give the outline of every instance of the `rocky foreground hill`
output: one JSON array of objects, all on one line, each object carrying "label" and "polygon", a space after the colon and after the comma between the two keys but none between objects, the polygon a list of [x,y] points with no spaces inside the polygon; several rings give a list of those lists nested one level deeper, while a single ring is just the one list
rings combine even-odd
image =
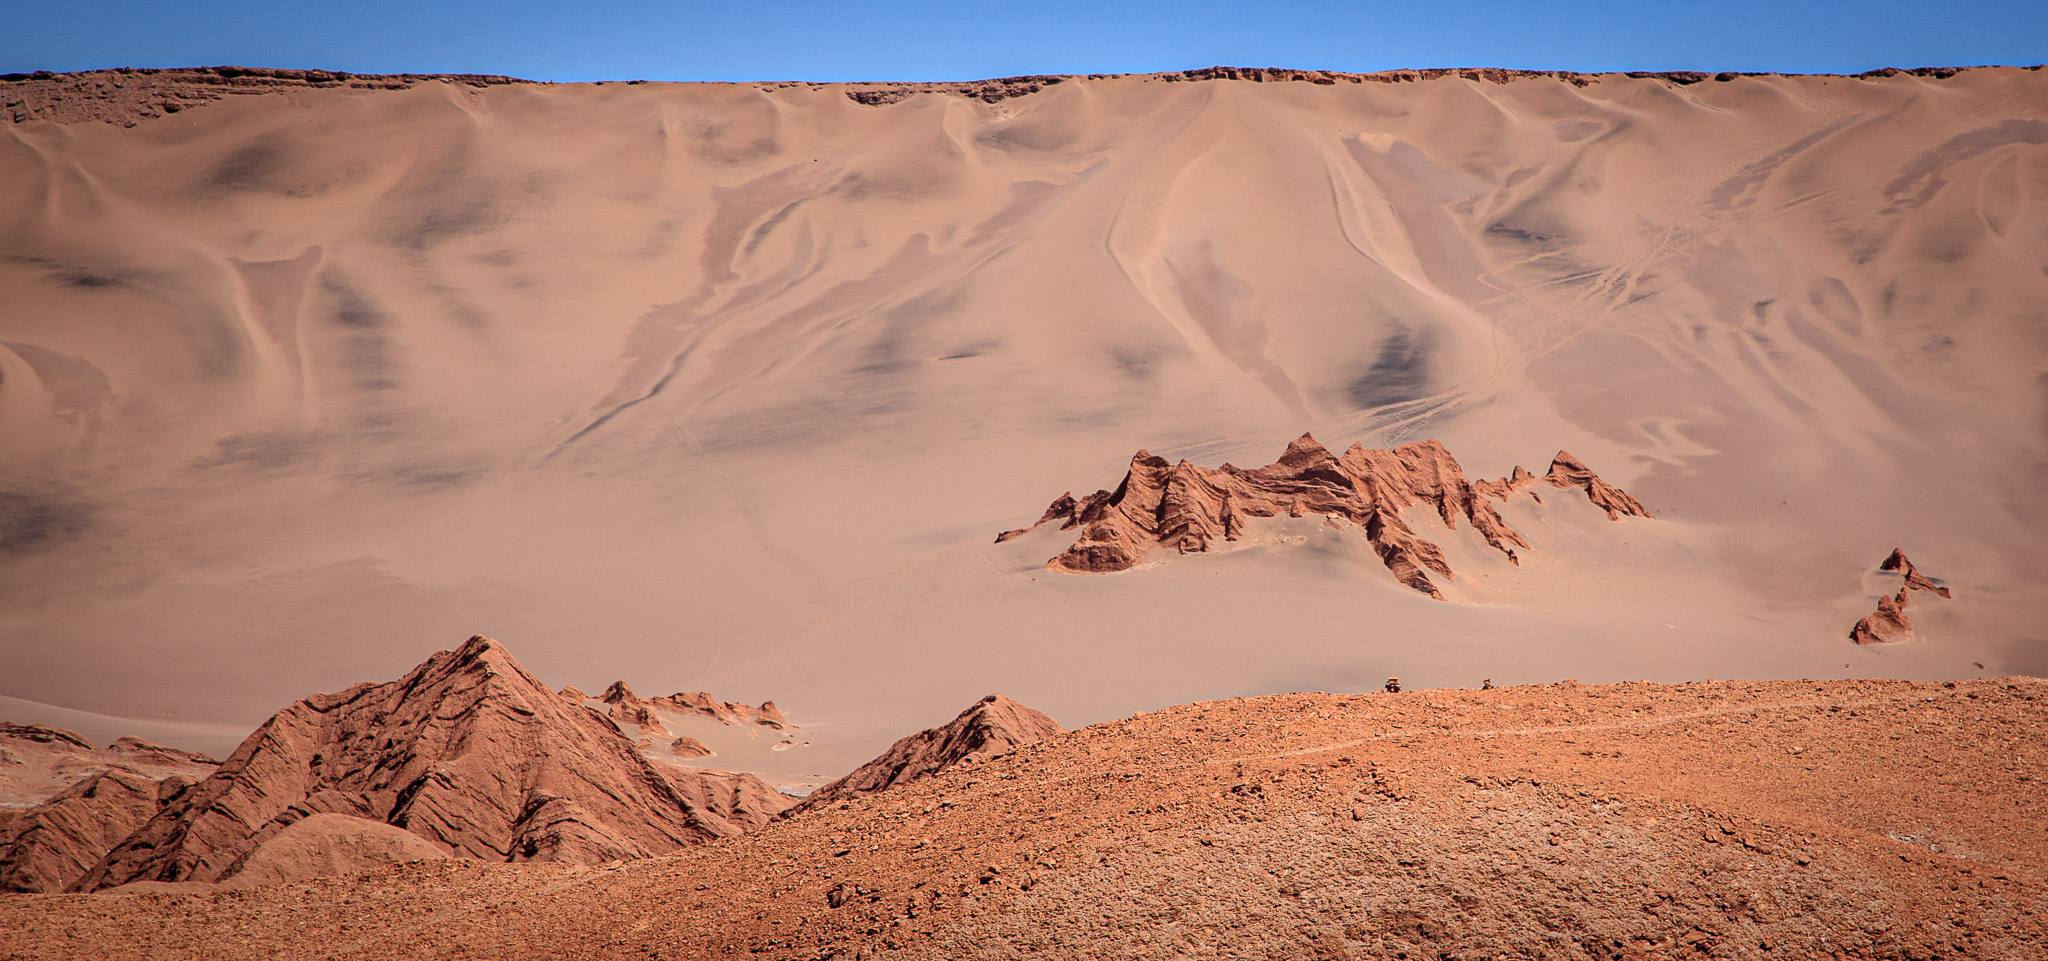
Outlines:
[{"label": "rocky foreground hill", "polygon": [[2048,684],[2028,677],[1937,684],[1881,681],[1579,685],[1361,695],[1301,694],[1190,704],[1080,730],[661,858],[599,866],[422,862],[343,880],[274,885],[223,897],[20,897],[0,900],[1,957],[432,958],[477,957],[1266,957],[1284,958],[2039,957],[2048,941],[2048,795]]},{"label": "rocky foreground hill", "polygon": [[[798,803],[751,772],[717,770],[684,763],[705,753],[656,743],[649,732],[669,733],[661,718],[699,717],[730,725],[754,724],[785,732],[797,729],[772,701],[755,708],[689,692],[643,699],[617,681],[598,699],[572,688],[552,692],[495,640],[476,635],[455,650],[438,652],[402,678],[305,698],[264,722],[224,763],[126,738],[103,752],[68,731],[21,725],[0,726],[0,764],[0,851],[0,892],[119,891],[126,893],[197,892],[355,873],[386,865],[434,859],[590,864],[655,856],[760,827]],[[816,794],[814,805],[892,787],[1062,731],[1049,717],[993,694],[946,726],[902,739],[884,755]]]}]

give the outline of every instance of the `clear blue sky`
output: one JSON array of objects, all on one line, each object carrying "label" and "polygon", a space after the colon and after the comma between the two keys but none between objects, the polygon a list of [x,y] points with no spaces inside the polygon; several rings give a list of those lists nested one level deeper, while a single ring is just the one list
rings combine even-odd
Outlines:
[{"label": "clear blue sky", "polygon": [[179,4],[133,0],[0,0],[0,72],[127,66],[234,65],[325,68],[362,72],[477,72],[547,80],[972,79],[1029,73],[1150,72],[1223,64],[1367,71],[1402,67],[1493,66],[1598,70],[1670,69],[1851,72],[1889,65],[2033,64],[2048,60],[2048,0],[1774,0],[1461,0],[1216,2],[1211,0],[960,2],[827,3],[798,0],[643,0],[575,5],[516,0],[482,3],[433,0],[209,0]]}]

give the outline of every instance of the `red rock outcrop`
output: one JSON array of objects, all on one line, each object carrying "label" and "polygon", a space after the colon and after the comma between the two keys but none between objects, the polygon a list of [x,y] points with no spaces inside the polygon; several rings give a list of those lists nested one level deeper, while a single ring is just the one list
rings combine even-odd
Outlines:
[{"label": "red rock outcrop", "polygon": [[165,747],[133,737],[123,737],[101,750],[75,732],[41,725],[0,722],[0,807],[30,808],[97,774],[119,767],[154,780],[172,776],[203,777],[219,763],[203,754]]},{"label": "red rock outcrop", "polygon": [[1951,591],[1920,573],[1900,549],[1895,548],[1879,567],[1881,571],[1901,574],[1903,582],[1895,594],[1887,594],[1880,597],[1876,610],[1858,621],[1849,634],[1850,639],[1860,646],[1906,640],[1915,636],[1915,629],[1904,610],[1909,604],[1909,590],[1920,590],[1934,593],[1943,598],[1951,598]]},{"label": "red rock outcrop", "polygon": [[711,749],[700,740],[689,736],[677,736],[669,744],[669,752],[676,757],[684,759],[709,756],[714,753]]},{"label": "red rock outcrop", "polygon": [[1049,571],[1098,574],[1129,569],[1154,547],[1170,547],[1180,552],[1207,551],[1217,541],[1239,539],[1249,517],[1322,513],[1356,522],[1397,580],[1432,597],[1443,597],[1428,575],[1454,577],[1438,546],[1418,536],[1399,516],[1405,508],[1427,504],[1453,530],[1462,515],[1489,544],[1519,563],[1514,547],[1529,549],[1529,543],[1506,523],[1486,498],[1505,499],[1540,485],[1580,489],[1614,521],[1624,515],[1652,517],[1637,499],[1605,482],[1569,453],[1560,451],[1541,479],[1518,467],[1506,480],[1471,482],[1448,451],[1434,439],[1381,451],[1355,444],[1339,458],[1306,433],[1290,444],[1276,463],[1254,470],[1198,467],[1184,460],[1174,465],[1141,449],[1115,492],[1100,490],[1076,502],[1070,492],[1057,498],[1034,526],[997,535],[999,544],[1055,519],[1063,521],[1061,529],[1083,528],[1078,542],[1046,564]]},{"label": "red rock outcrop", "polygon": [[[657,716],[656,710],[664,710],[687,716],[705,717],[729,725],[753,723],[779,730],[794,728],[784,713],[770,700],[757,707],[719,700],[704,692],[683,692],[651,698],[639,697],[625,681],[616,681],[596,698],[607,705],[614,722],[640,726],[649,733],[666,736],[672,734]],[[579,702],[588,697],[573,687],[563,689],[563,695]]]},{"label": "red rock outcrop", "polygon": [[1905,588],[1922,590],[1934,593],[1945,599],[1951,598],[1951,591],[1947,588],[1938,585],[1921,573],[1917,569],[1900,549],[1895,548],[1881,564],[1879,570],[1886,572],[1894,572],[1902,575]]},{"label": "red rock outcrop", "polygon": [[433,80],[476,88],[528,81],[494,75],[352,74],[340,71],[213,66],[192,68],[118,68],[66,73],[41,72],[0,74],[0,120],[18,123],[44,119],[61,123],[104,122],[129,126],[233,95],[288,93],[319,89],[400,90]]},{"label": "red rock outcrop", "polygon": [[111,769],[94,774],[20,816],[10,826],[12,835],[0,856],[0,891],[47,893],[63,891],[99,861],[106,853],[159,812],[159,781],[127,769]]},{"label": "red rock outcrop", "polygon": [[1065,729],[1046,714],[1024,706],[1001,694],[990,694],[960,714],[950,723],[897,740],[885,753],[838,780],[818,789],[787,811],[788,815],[825,806],[848,797],[880,791],[943,771],[966,760],[1004,754],[1013,748],[1064,733]]},{"label": "red rock outcrop", "polygon": [[[311,814],[338,813],[382,822],[410,832],[457,856],[487,860],[589,863],[662,854],[744,829],[720,813],[714,784],[684,792],[677,787],[678,769],[653,764],[601,713],[559,696],[528,673],[496,642],[478,635],[455,651],[441,651],[400,680],[307,698],[267,720],[210,778],[175,798],[72,887],[88,891],[139,881],[219,881],[255,849]],[[723,809],[759,816],[728,800]]]},{"label": "red rock outcrop", "polygon": [[0,892],[61,892],[158,811],[162,803],[213,771],[217,762],[201,754],[164,747],[134,738],[121,738],[102,750],[77,733],[51,727],[0,722],[0,805],[11,805],[0,809]]}]

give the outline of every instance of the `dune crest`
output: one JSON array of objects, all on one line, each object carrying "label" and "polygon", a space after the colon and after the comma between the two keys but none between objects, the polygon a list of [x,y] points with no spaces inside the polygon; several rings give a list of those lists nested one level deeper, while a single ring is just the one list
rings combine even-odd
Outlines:
[{"label": "dune crest", "polygon": [[1062,529],[1083,528],[1078,542],[1047,563],[1047,570],[1072,573],[1105,573],[1129,569],[1154,547],[1171,547],[1182,553],[1207,551],[1215,541],[1239,539],[1249,518],[1318,513],[1356,523],[1398,581],[1418,591],[1442,599],[1429,574],[1455,578],[1438,545],[1418,536],[1399,516],[1407,507],[1428,503],[1450,529],[1462,515],[1492,546],[1519,564],[1515,549],[1531,547],[1486,500],[1525,492],[1540,501],[1533,489],[1539,483],[1562,489],[1579,488],[1614,521],[1623,516],[1653,517],[1637,499],[1605,482],[1571,454],[1560,451],[1541,479],[1519,467],[1505,480],[1471,482],[1447,449],[1434,439],[1378,451],[1356,443],[1340,458],[1305,433],[1272,464],[1253,470],[1199,467],[1183,460],[1176,465],[1141,449],[1116,491],[1099,490],[1077,502],[1069,492],[1054,500],[1036,525],[999,534],[998,544],[1057,519]]}]

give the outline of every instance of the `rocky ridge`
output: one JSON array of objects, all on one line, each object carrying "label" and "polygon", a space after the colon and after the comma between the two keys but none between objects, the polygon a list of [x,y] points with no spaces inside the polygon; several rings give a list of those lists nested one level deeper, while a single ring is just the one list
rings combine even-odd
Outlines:
[{"label": "rocky ridge", "polygon": [[703,774],[651,763],[607,717],[558,695],[525,671],[499,643],[478,635],[457,650],[440,652],[399,680],[305,699],[269,719],[208,779],[176,797],[71,886],[87,892],[137,881],[214,882],[228,879],[250,853],[311,815],[343,814],[400,828],[459,858],[590,863],[660,854],[743,830],[780,810],[760,795],[775,793],[750,775]]},{"label": "rocky ridge", "polygon": [[1506,523],[1488,500],[1526,493],[1540,502],[1537,486],[1580,490],[1613,521],[1623,516],[1652,517],[1638,500],[1604,481],[1569,452],[1560,451],[1541,478],[1518,467],[1505,479],[1470,481],[1444,445],[1433,439],[1380,451],[1355,444],[1338,458],[1307,433],[1291,443],[1275,463],[1251,471],[1234,467],[1203,468],[1183,460],[1176,464],[1140,449],[1116,491],[1100,490],[1077,501],[1069,491],[1053,501],[1036,524],[997,535],[998,544],[1057,520],[1062,530],[1082,528],[1078,541],[1047,563],[1047,570],[1072,573],[1105,573],[1129,569],[1157,546],[1184,553],[1209,551],[1216,542],[1238,540],[1249,518],[1318,513],[1356,523],[1397,581],[1440,600],[1442,596],[1430,576],[1455,577],[1438,546],[1416,534],[1399,516],[1408,506],[1427,505],[1453,530],[1461,516],[1493,547],[1518,564],[1517,548],[1530,549],[1528,541]]},{"label": "rocky ridge", "polygon": [[377,959],[499,956],[849,958],[1139,957],[1386,958],[2034,958],[2048,939],[2040,898],[2048,888],[2048,798],[2037,787],[2048,756],[2048,686],[2031,677],[1934,683],[1877,681],[1572,684],[1379,694],[1295,694],[1184,705],[1093,726],[668,857],[599,868],[443,860],[220,896],[0,899],[9,961],[77,958],[85,944],[104,956]]},{"label": "rocky ridge", "polygon": [[197,783],[191,777],[175,776],[158,780],[124,768],[113,768],[93,775],[19,816],[0,831],[0,892],[59,893],[99,862],[108,852]]},{"label": "rocky ridge", "polygon": [[[213,66],[186,68],[115,68],[73,72],[36,71],[0,74],[0,120],[18,123],[39,120],[63,123],[102,122],[131,126],[235,95],[327,90],[397,90],[435,81],[477,88],[534,82],[506,76],[467,74],[357,74],[344,71]],[[1777,75],[1753,72],[1649,71],[1604,73],[1496,68],[1440,68],[1400,69],[1367,73],[1274,67],[1217,66],[1143,76],[1165,82],[1239,81],[1265,83],[1299,82],[1320,85],[1420,82],[1448,77],[1495,85],[1530,79],[1550,79],[1581,87],[1616,79],[1655,80],[1677,86]],[[968,81],[851,83],[773,82],[760,84],[763,89],[836,87],[852,102],[883,107],[925,93],[962,97],[991,104],[1032,94],[1067,81],[1114,79],[1124,74],[1032,75]],[[1851,75],[1856,79],[1875,80],[1902,75],[1943,80],[1973,67],[1886,68]]]},{"label": "rocky ridge", "polygon": [[61,73],[41,71],[0,75],[0,119],[18,123],[41,119],[61,123],[104,122],[130,126],[230,96],[320,90],[398,90],[433,81],[480,87],[530,82],[505,76],[461,74],[354,74],[342,71],[214,66],[190,68],[121,68]]},{"label": "rocky ridge", "polygon": [[205,777],[219,762],[203,754],[166,747],[133,737],[121,737],[102,750],[75,732],[41,725],[0,722],[0,811],[28,808],[50,799],[71,786],[107,770],[123,769],[155,781],[174,776]]},{"label": "rocky ridge", "polygon": [[1915,636],[1915,629],[1905,610],[1909,603],[1909,591],[1918,590],[1933,593],[1944,599],[1951,598],[1951,591],[1946,587],[1940,586],[1918,571],[1901,549],[1896,548],[1880,565],[1879,570],[1901,574],[1902,583],[1898,591],[1880,596],[1875,612],[1859,620],[1848,636],[1858,645],[1868,645],[1908,640]]},{"label": "rocky ridge", "polygon": [[[773,701],[766,701],[757,707],[717,699],[705,692],[683,692],[651,698],[637,696],[628,684],[617,680],[595,699],[605,704],[613,720],[617,723],[635,725],[652,734],[670,735],[674,733],[661,721],[657,712],[664,710],[687,716],[697,716],[734,726],[751,723],[781,731],[797,729]],[[572,686],[563,690],[563,695],[579,701],[588,697]]]},{"label": "rocky ridge", "polygon": [[853,797],[882,791],[947,770],[966,761],[994,756],[1064,733],[1065,729],[1048,715],[1022,705],[1002,694],[990,694],[948,723],[898,740],[886,752],[841,778],[818,789],[785,812],[788,817]]},{"label": "rocky ridge", "polygon": [[120,738],[102,750],[75,732],[44,726],[0,722],[0,892],[59,892],[98,861],[106,852],[152,817],[166,803],[209,774],[218,763],[205,755],[169,748],[135,738]]}]

